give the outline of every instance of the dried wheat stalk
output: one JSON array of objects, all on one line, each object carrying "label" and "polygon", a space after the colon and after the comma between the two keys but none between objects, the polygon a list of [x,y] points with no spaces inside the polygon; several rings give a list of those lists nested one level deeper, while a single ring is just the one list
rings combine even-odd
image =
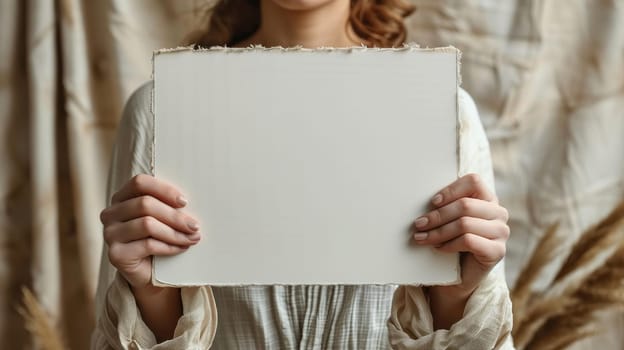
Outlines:
[{"label": "dried wheat stalk", "polygon": [[551,228],[542,238],[530,260],[523,270],[516,287],[511,294],[514,305],[514,341],[518,349],[544,349],[549,350],[562,349],[579,340],[597,332],[595,317],[596,313],[603,310],[616,308],[624,308],[624,233],[624,202],[619,205],[604,219],[595,226],[583,233],[577,243],[573,246],[564,263],[545,292],[536,294],[531,292],[532,285],[554,254],[554,248],[563,238],[555,235],[555,228]]},{"label": "dried wheat stalk", "polygon": [[[518,317],[524,314],[520,311],[525,309],[531,296],[532,286],[542,272],[545,266],[556,256],[557,248],[559,245],[559,240],[555,234],[559,225],[554,223],[546,232],[532,254],[529,260],[520,273],[515,287],[511,292],[511,297],[513,301],[513,314]],[[517,319],[514,324],[521,320]]]},{"label": "dried wheat stalk", "polygon": [[54,326],[48,314],[29,289],[22,287],[23,302],[23,306],[18,307],[18,311],[24,319],[26,328],[31,334],[34,340],[41,349],[46,350],[63,350],[68,348],[65,346],[59,331]]}]

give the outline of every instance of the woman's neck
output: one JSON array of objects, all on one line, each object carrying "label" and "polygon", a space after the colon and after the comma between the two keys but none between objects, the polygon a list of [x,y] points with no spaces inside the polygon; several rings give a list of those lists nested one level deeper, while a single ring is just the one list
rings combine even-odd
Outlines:
[{"label": "woman's neck", "polygon": [[324,47],[340,47],[360,45],[348,24],[350,5],[350,0],[330,0],[319,6],[311,9],[297,10],[288,9],[280,6],[273,0],[261,0],[261,24],[258,30],[249,38],[236,46],[262,45],[267,47],[278,46],[290,47],[295,46],[301,46],[309,48]]}]

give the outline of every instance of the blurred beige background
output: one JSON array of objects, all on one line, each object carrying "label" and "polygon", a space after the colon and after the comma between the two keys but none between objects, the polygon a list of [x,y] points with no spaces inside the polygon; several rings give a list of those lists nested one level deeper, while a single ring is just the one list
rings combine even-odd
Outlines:
[{"label": "blurred beige background", "polygon": [[[102,242],[99,213],[105,202],[104,193],[112,141],[123,104],[133,90],[151,77],[151,50],[177,46],[187,33],[202,21],[203,0],[83,0],[7,0],[0,3],[0,343],[4,349],[30,348],[31,340],[16,309],[21,299],[21,286],[29,286],[63,333],[67,345],[73,349],[87,349],[89,334],[94,322],[91,312]],[[476,100],[491,143],[499,198],[511,213],[512,236],[507,257],[508,280],[512,286],[519,270],[547,227],[557,221],[571,245],[580,232],[609,212],[624,195],[624,0],[412,0],[419,7],[409,21],[410,38],[423,46],[455,45],[463,51],[463,86]],[[621,313],[605,322],[606,333],[578,344],[576,348],[620,349],[624,343]],[[555,261],[549,271],[554,271],[559,262]]]}]

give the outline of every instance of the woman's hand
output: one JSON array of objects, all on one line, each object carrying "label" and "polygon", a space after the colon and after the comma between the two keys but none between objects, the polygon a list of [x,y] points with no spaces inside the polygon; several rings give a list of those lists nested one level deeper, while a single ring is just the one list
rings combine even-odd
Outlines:
[{"label": "woman's hand", "polygon": [[178,320],[182,313],[180,290],[176,288],[163,288],[155,287],[151,284],[152,262],[151,257],[155,255],[175,255],[183,252],[200,240],[199,226],[196,220],[179,209],[186,206],[187,202],[178,189],[172,185],[148,175],[137,175],[126,183],[120,190],[113,195],[111,206],[102,211],[100,217],[104,227],[104,239],[108,247],[108,257],[111,263],[129,283],[144,321],[153,332],[159,342],[172,337]]},{"label": "woman's hand", "polygon": [[108,247],[108,256],[110,261],[125,278],[133,288],[143,288],[151,285],[151,255],[174,255],[183,252],[200,240],[199,226],[196,220],[179,209],[188,203],[177,188],[167,183],[148,175],[141,174],[134,177],[125,184],[120,190],[113,195],[111,206],[102,211],[100,217],[104,227],[104,239]]},{"label": "woman's hand", "polygon": [[461,271],[462,281],[459,285],[429,287],[430,302],[436,328],[448,328],[462,317],[464,306],[469,297],[498,262],[506,255],[506,242],[510,234],[510,230],[507,224],[508,216],[507,210],[498,204],[496,196],[488,190],[478,175],[469,174],[460,178],[436,194],[431,201],[435,209],[415,220],[413,239],[418,245],[427,245],[444,252],[461,252]]}]

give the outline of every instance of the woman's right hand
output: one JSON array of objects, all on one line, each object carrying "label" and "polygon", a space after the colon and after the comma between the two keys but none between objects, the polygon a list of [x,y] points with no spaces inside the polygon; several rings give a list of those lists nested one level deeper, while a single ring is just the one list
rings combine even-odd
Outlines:
[{"label": "woman's right hand", "polygon": [[187,201],[178,189],[172,185],[149,175],[140,174],[134,177],[112,196],[111,205],[101,212],[100,218],[104,226],[104,239],[108,247],[108,257],[111,262],[128,282],[133,289],[150,289],[151,285],[152,261],[150,256],[159,255],[163,256],[180,254],[200,240],[199,226],[197,220],[180,210],[187,205]]}]

